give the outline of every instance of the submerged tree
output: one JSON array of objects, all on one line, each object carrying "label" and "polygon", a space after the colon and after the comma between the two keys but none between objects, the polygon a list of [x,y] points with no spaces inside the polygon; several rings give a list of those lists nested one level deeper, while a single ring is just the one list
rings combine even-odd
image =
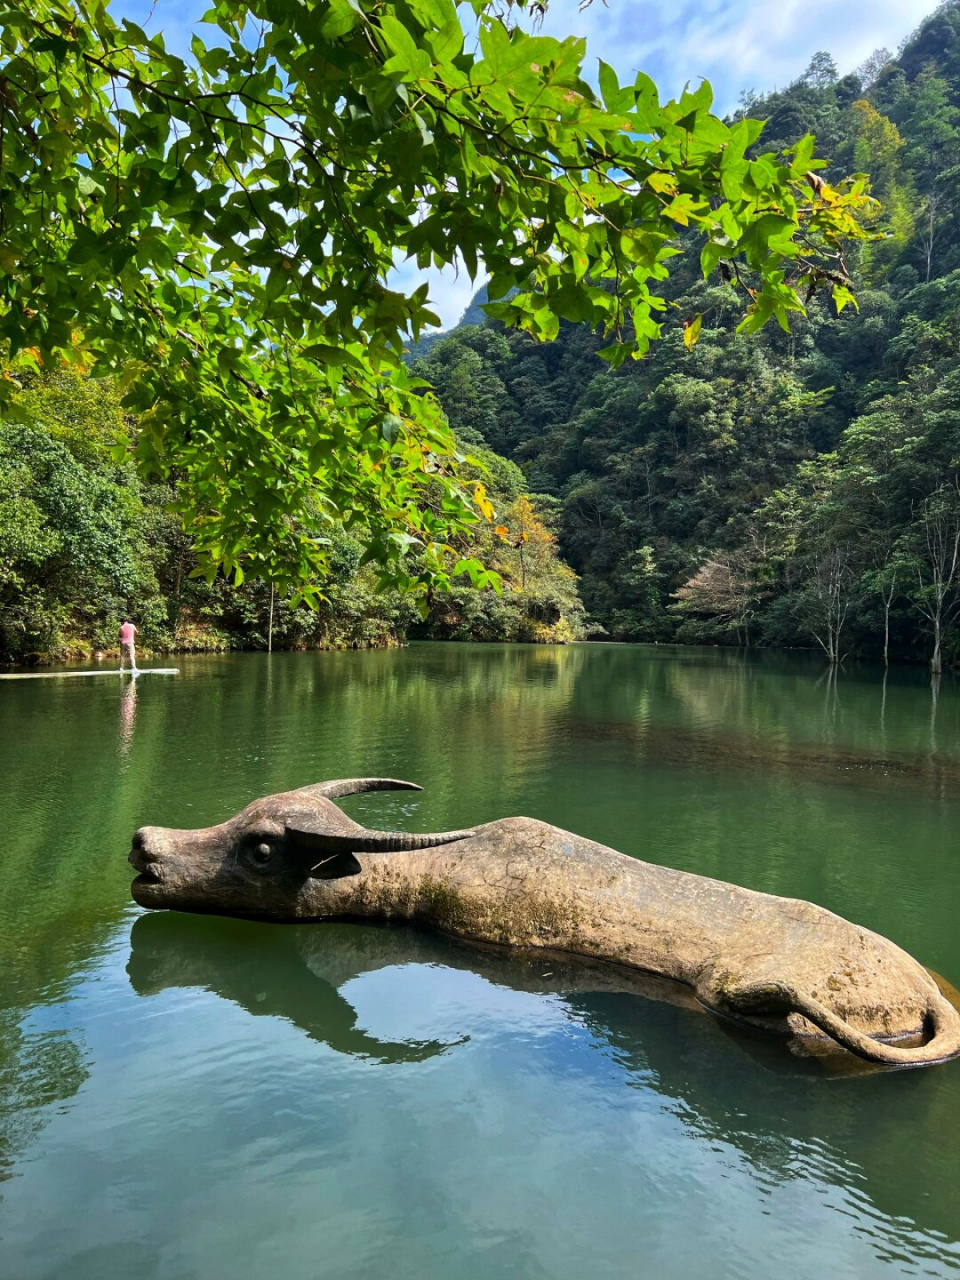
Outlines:
[{"label": "submerged tree", "polygon": [[[138,456],[145,473],[178,477],[178,504],[212,575],[220,564],[238,580],[251,571],[307,595],[328,569],[332,531],[345,526],[392,581],[429,588],[464,572],[483,582],[483,567],[451,549],[458,533],[493,512],[480,484],[459,475],[460,456],[437,404],[403,366],[403,345],[433,323],[425,285],[406,295],[388,283],[397,260],[489,270],[493,314],[541,339],[552,338],[564,318],[603,330],[610,363],[643,353],[660,332],[664,305],[656,290],[681,237],[699,237],[703,273],[720,270],[743,290],[747,330],[787,317],[825,280],[841,308],[850,299],[842,247],[869,201],[862,180],[831,188],[818,174],[810,136],[784,156],[756,154],[762,125],[745,119],[729,127],[713,115],[708,84],[664,106],[646,74],[621,87],[613,70],[601,63],[598,95],[583,78],[584,43],[528,34],[515,23],[518,8],[471,0],[477,29],[466,30],[452,0],[213,0],[209,42],[195,36],[186,61],[128,19],[116,24],[102,0],[15,0],[0,15],[0,333],[10,360],[48,366],[60,357],[98,372],[123,371],[127,406],[140,414]],[[701,321],[687,315],[686,342],[696,342]]]},{"label": "submerged tree", "polygon": [[852,592],[856,577],[850,544],[841,544],[824,548],[814,556],[808,590],[810,605],[809,613],[812,633],[832,666],[838,664],[843,660],[842,638],[851,603]]},{"label": "submerged tree", "polygon": [[952,483],[941,486],[922,503],[918,524],[916,569],[917,579],[914,600],[919,611],[928,622],[932,633],[933,645],[930,661],[931,672],[936,676],[942,672],[944,631],[960,605],[960,482],[956,478]]}]

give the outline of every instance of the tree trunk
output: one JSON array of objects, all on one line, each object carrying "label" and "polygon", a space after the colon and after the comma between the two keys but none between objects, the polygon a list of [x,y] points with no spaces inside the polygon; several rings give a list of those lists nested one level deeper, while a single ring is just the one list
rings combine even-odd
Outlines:
[{"label": "tree trunk", "polygon": [[940,615],[934,619],[934,648],[930,663],[930,667],[932,675],[939,676],[942,672],[942,632]]},{"label": "tree trunk", "polygon": [[935,237],[935,219],[936,205],[932,198],[929,199],[929,221],[927,249],[926,256],[926,283],[930,283],[932,272],[932,259]]},{"label": "tree trunk", "polygon": [[174,632],[179,626],[179,622],[181,610],[181,599],[182,579],[184,563],[184,549],[181,547],[178,559],[176,577],[173,598],[173,622]]},{"label": "tree trunk", "polygon": [[937,755],[937,715],[940,689],[941,675],[935,672],[931,677],[931,706],[929,728],[930,734],[929,743],[930,754]]},{"label": "tree trunk", "polygon": [[889,667],[889,627],[890,605],[885,600],[884,633],[884,663],[885,667]]}]

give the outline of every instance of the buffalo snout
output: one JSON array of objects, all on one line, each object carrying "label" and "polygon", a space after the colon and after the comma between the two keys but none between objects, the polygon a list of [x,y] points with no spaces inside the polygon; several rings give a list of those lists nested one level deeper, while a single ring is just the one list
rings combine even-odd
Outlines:
[{"label": "buffalo snout", "polygon": [[169,857],[175,850],[175,842],[170,838],[179,834],[160,827],[141,827],[135,833],[132,839],[131,849],[128,860],[133,867],[143,874],[158,871],[165,857]]},{"label": "buffalo snout", "polygon": [[133,836],[128,862],[139,873],[132,885],[133,898],[141,905],[152,907],[174,905],[173,897],[196,888],[211,877],[222,858],[219,842],[210,838],[211,832],[182,830],[160,827],[146,826],[138,829]]},{"label": "buffalo snout", "polygon": [[144,827],[137,830],[133,837],[128,862],[139,873],[133,883],[132,889],[134,898],[143,905],[154,905],[152,894],[164,884],[165,870],[169,870],[169,857],[165,868],[165,842],[161,837],[164,829]]}]

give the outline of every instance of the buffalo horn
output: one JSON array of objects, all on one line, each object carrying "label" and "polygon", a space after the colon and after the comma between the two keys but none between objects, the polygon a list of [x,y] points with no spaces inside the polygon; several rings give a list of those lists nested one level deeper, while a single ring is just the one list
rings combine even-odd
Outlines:
[{"label": "buffalo horn", "polygon": [[382,832],[360,829],[353,833],[339,833],[308,831],[288,824],[287,830],[289,834],[296,837],[309,847],[331,857],[338,854],[412,851],[430,848],[469,838],[476,833],[473,829],[457,830],[440,833],[426,833]]},{"label": "buffalo horn", "polygon": [[423,789],[416,784],[400,780],[385,778],[354,778],[328,781],[299,788],[300,792],[332,800],[359,793],[384,790],[408,790],[419,791]]},{"label": "buffalo horn", "polygon": [[383,832],[364,830],[358,836],[346,835],[333,837],[338,849],[348,849],[352,852],[361,853],[411,851],[430,848],[466,839],[476,834],[474,828],[437,833],[425,833]]}]

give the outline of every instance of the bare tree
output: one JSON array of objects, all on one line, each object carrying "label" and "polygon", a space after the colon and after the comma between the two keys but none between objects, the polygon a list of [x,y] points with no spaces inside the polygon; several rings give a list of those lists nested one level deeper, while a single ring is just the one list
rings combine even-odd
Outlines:
[{"label": "bare tree", "polygon": [[853,557],[849,543],[841,543],[830,547],[816,556],[813,562],[813,572],[810,587],[810,596],[813,607],[811,622],[812,634],[823,649],[831,666],[842,662],[841,639],[851,601],[851,594],[855,578]]},{"label": "bare tree", "polygon": [[674,607],[679,612],[706,615],[726,627],[732,627],[736,633],[737,643],[750,644],[749,627],[762,592],[756,576],[757,564],[749,549],[741,548],[733,552],[716,554],[705,561],[693,576],[686,581],[672,597],[677,603]]},{"label": "bare tree", "polygon": [[904,563],[898,546],[888,530],[884,530],[885,538],[882,563],[876,568],[864,575],[863,586],[868,593],[878,595],[883,605],[884,617],[884,642],[883,649],[884,665],[889,667],[890,621],[893,603],[903,591],[903,579],[913,570],[910,562]]},{"label": "bare tree", "polygon": [[960,605],[960,594],[957,589],[960,584],[960,478],[954,477],[952,483],[942,485],[923,502],[920,514],[920,525],[922,532],[917,569],[918,586],[913,599],[920,612],[929,622],[933,633],[933,650],[930,662],[931,672],[936,676],[942,672],[944,631]]},{"label": "bare tree", "polygon": [[577,514],[583,524],[594,525],[602,532],[603,528],[603,497],[602,486],[594,481],[585,484],[573,492],[572,497]]},{"label": "bare tree", "polygon": [[881,73],[893,60],[893,55],[888,49],[881,47],[876,50],[858,67],[856,72],[862,79],[864,88],[869,88],[875,84]]},{"label": "bare tree", "polygon": [[889,648],[890,614],[893,601],[896,595],[897,583],[897,573],[895,567],[881,585],[880,593],[884,608],[884,666],[889,667]]}]

